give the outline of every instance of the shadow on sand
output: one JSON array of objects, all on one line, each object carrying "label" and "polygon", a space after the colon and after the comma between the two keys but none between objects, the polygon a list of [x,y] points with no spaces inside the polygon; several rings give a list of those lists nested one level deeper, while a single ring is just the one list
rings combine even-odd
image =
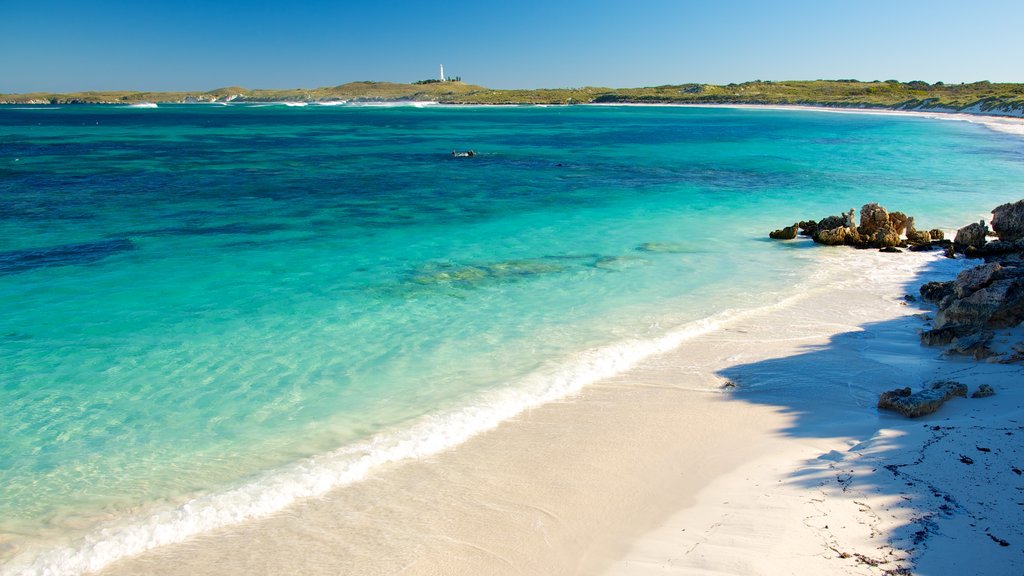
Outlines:
[{"label": "shadow on sand", "polygon": [[[1024,382],[1024,368],[1019,364],[999,364],[945,356],[938,349],[922,347],[917,334],[930,310],[921,306],[920,314],[859,326],[859,330],[835,334],[825,345],[804,347],[798,354],[733,366],[718,373],[737,384],[734,399],[777,407],[790,416],[792,424],[781,433],[793,438],[841,438],[849,448],[803,462],[787,482],[819,500],[812,506],[824,516],[816,524],[805,519],[840,560],[877,574],[1024,574],[1024,424],[1023,395],[1018,389]],[[912,420],[876,409],[880,392],[906,385],[918,390],[924,383],[941,379],[957,379],[974,391],[982,382],[994,386],[998,394],[988,399],[951,399],[934,414]],[[922,283],[949,275],[949,271],[936,262],[903,288],[914,295]],[[860,537],[828,520],[828,512],[842,509],[858,518]]]}]

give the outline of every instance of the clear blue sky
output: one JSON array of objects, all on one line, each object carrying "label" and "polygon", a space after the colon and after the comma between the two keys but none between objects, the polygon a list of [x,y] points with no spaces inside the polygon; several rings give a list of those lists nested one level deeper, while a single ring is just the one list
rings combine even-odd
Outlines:
[{"label": "clear blue sky", "polygon": [[327,87],[355,80],[407,82],[436,76],[439,64],[465,81],[496,88],[574,87],[581,86],[631,87],[692,82],[710,83],[798,79],[924,80],[929,82],[1024,81],[1024,37],[1020,0],[991,0],[979,6],[943,0],[916,2],[863,0],[858,2],[737,0],[675,1],[565,0],[498,2],[494,0],[407,1],[285,1],[145,0],[133,2],[0,0],[0,93],[118,89],[143,90],[204,90],[233,85],[255,88]]}]

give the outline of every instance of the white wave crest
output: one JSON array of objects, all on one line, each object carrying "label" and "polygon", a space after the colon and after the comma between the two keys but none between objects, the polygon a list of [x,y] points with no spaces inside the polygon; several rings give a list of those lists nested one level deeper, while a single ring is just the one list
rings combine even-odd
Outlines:
[{"label": "white wave crest", "polygon": [[158,105],[156,103],[146,102],[142,102],[138,103],[130,104],[126,107],[131,108],[158,108]]}]

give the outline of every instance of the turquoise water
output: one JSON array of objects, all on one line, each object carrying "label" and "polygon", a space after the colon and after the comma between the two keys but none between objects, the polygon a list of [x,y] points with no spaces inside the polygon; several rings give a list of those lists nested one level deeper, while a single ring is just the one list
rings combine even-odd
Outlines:
[{"label": "turquoise water", "polygon": [[[768,230],[874,201],[916,215],[918,228],[956,227],[1024,194],[1024,142],[976,125],[910,117],[734,109],[606,107],[326,107],[162,105],[155,109],[91,106],[0,109],[0,558],[12,571],[29,561],[52,570],[46,551],[63,546],[94,565],[82,542],[103,542],[114,525],[140,546],[275,510],[295,498],[358,479],[376,464],[444,449],[533,403],[558,396],[621,368],[726,312],[773,304],[819,273],[813,251],[765,240]],[[470,148],[478,156],[453,159],[450,151]]]}]

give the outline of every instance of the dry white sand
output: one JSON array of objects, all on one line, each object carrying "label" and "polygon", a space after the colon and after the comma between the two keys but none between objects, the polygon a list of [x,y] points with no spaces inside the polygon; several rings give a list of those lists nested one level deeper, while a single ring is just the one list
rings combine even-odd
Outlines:
[{"label": "dry white sand", "polygon": [[[822,260],[841,273],[828,285],[790,304],[746,316],[614,379],[603,381],[562,402],[541,406],[440,456],[381,468],[365,481],[303,503],[273,517],[240,524],[113,564],[103,573],[116,574],[832,574],[878,574],[915,566],[920,574],[1022,574],[1022,482],[1018,449],[1022,435],[1021,368],[943,358],[918,344],[919,311],[901,299],[928,275],[949,275],[961,264],[925,254],[884,254],[822,248]],[[881,390],[924,382],[941,376],[994,385],[999,395],[988,399],[954,400],[931,417],[912,421],[878,412],[874,405]],[[728,379],[740,385],[732,392],[720,389]]]}]

